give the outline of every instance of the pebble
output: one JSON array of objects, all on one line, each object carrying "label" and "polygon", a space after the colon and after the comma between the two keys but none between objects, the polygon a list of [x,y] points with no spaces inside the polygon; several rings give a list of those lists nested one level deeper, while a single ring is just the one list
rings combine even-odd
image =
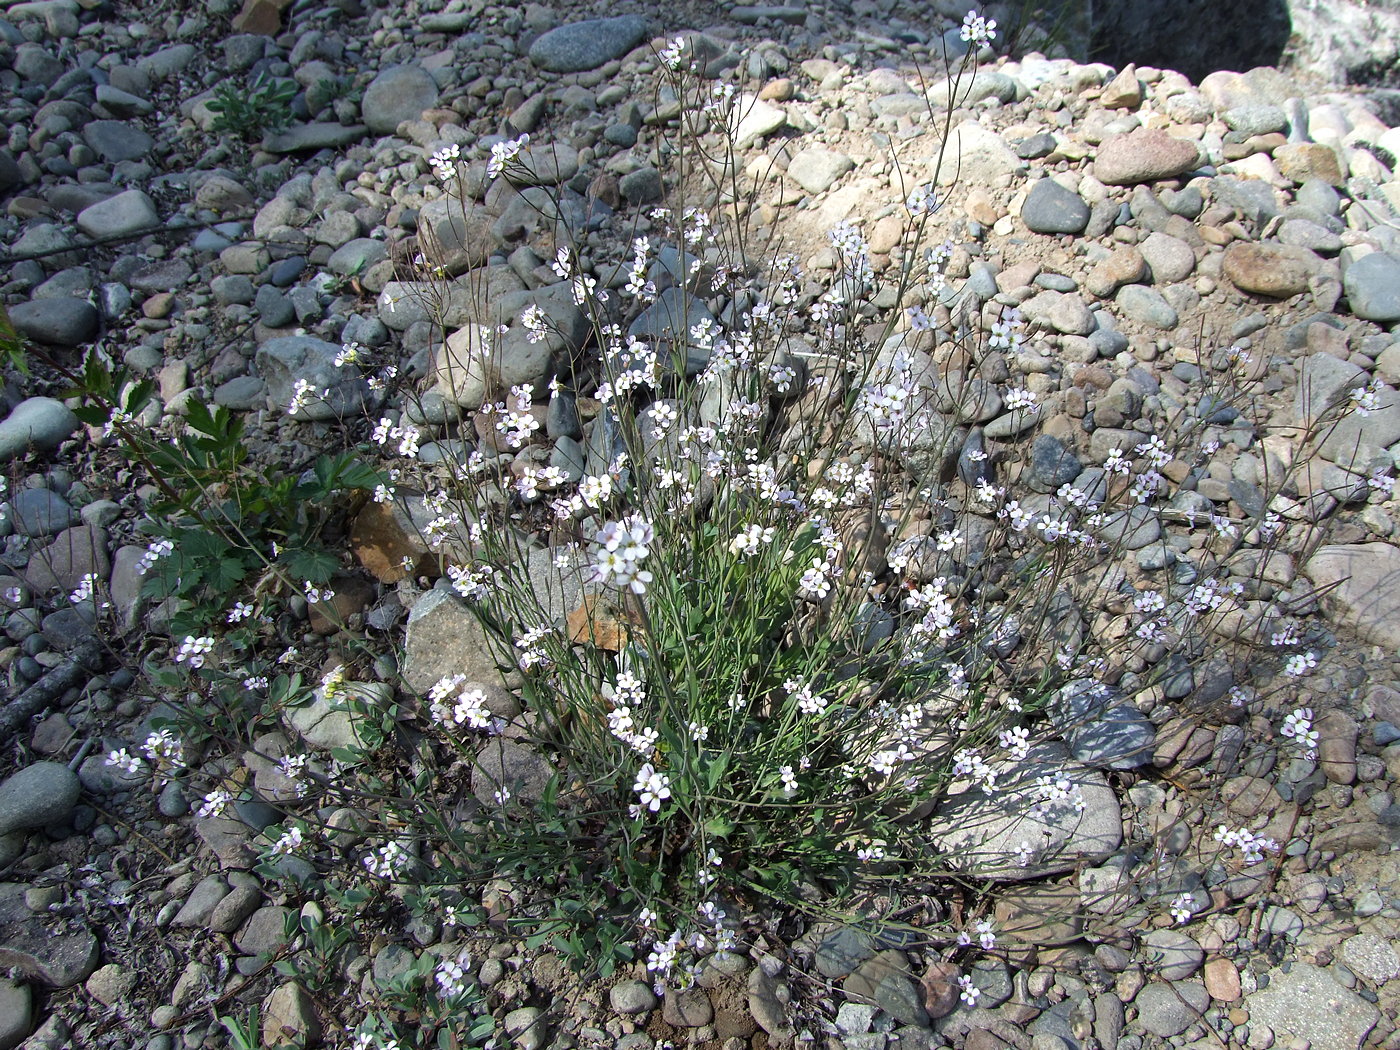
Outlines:
[{"label": "pebble", "polygon": [[95,307],[84,299],[63,297],[38,299],[16,305],[9,310],[9,316],[17,331],[40,343],[63,347],[76,347],[94,338],[99,330],[100,318]]},{"label": "pebble", "polygon": [[1310,278],[1316,272],[1320,261],[1316,255],[1304,248],[1273,243],[1234,243],[1226,248],[1223,259],[1223,273],[1242,291],[1278,298],[1287,298],[1307,290]]},{"label": "pebble", "polygon": [[1173,137],[1161,130],[1140,128],[1126,134],[1111,136],[1100,145],[1093,166],[1094,177],[1106,185],[1134,185],[1173,177],[1189,171],[1199,163],[1199,151],[1194,143]]},{"label": "pebble", "polygon": [[77,224],[80,231],[87,236],[96,239],[121,238],[160,226],[160,216],[153,201],[146,193],[138,189],[131,189],[84,208],[77,216]]},{"label": "pebble", "polygon": [[428,72],[414,63],[390,67],[380,71],[365,90],[361,108],[366,125],[372,133],[383,135],[392,134],[401,123],[418,119],[424,112],[438,104],[439,90],[436,82]]},{"label": "pebble", "polygon": [[1031,231],[1044,234],[1076,234],[1082,232],[1089,222],[1090,208],[1079,195],[1059,185],[1054,179],[1044,178],[1035,183],[1028,194],[1021,210],[1021,219]]},{"label": "pebble", "polygon": [[1361,258],[1344,269],[1343,286],[1351,310],[1356,316],[1382,324],[1392,324],[1400,320],[1400,259],[1383,252],[1376,252]]},{"label": "pebble", "polygon": [[855,168],[855,163],[849,156],[820,147],[814,147],[799,152],[789,164],[786,174],[811,194],[820,194],[829,189],[841,176]]}]

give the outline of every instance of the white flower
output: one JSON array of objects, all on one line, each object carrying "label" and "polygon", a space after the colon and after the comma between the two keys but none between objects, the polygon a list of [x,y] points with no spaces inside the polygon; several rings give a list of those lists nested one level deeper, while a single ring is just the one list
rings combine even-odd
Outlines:
[{"label": "white flower", "polygon": [[638,772],[633,789],[638,794],[640,804],[654,813],[659,811],[662,802],[671,797],[670,782],[669,777],[657,771],[651,763],[644,763]]},{"label": "white flower", "polygon": [[981,44],[988,43],[995,39],[996,21],[982,17],[974,11],[968,11],[964,18],[960,31],[960,39],[966,42]]},{"label": "white flower", "polygon": [[516,157],[529,142],[529,134],[522,134],[518,139],[497,143],[491,147],[491,158],[487,166],[487,180],[493,180],[502,174],[508,162]]}]

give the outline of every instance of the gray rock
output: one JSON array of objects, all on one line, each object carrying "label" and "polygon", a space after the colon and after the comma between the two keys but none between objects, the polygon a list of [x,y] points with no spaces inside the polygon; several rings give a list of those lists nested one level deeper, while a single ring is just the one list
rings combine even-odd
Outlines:
[{"label": "gray rock", "polygon": [[87,236],[96,239],[122,237],[154,228],[161,224],[160,216],[153,201],[142,190],[132,189],[86,207],[78,215],[76,220],[79,230]]},{"label": "gray rock", "polygon": [[494,684],[502,679],[489,642],[475,614],[449,591],[434,589],[425,594],[414,604],[408,619],[403,672],[405,684],[416,693],[425,694],[443,677],[464,674],[471,680]]},{"label": "gray rock", "polygon": [[1138,246],[1151,271],[1153,284],[1168,284],[1185,280],[1195,268],[1196,262],[1195,254],[1190,245],[1180,239],[1159,231],[1152,233]]},{"label": "gray rock", "polygon": [[740,108],[741,115],[734,127],[735,146],[739,149],[747,149],[760,139],[783,127],[786,122],[786,114],[783,109],[769,102],[755,99],[751,96],[744,96]]},{"label": "gray rock", "polygon": [[556,28],[539,36],[529,48],[528,57],[538,68],[557,73],[569,73],[589,71],[625,54],[644,39],[647,31],[647,19],[638,15],[625,15],[619,17],[587,20]]},{"label": "gray rock", "polygon": [[1210,997],[1200,982],[1188,981],[1171,984],[1156,980],[1140,991],[1134,1001],[1138,1014],[1138,1024],[1152,1034],[1165,1038],[1179,1035],[1201,1018],[1209,1005]]},{"label": "gray rock", "polygon": [[[1356,365],[1325,352],[1319,351],[1304,358],[1298,367],[1295,399],[1302,423],[1309,426],[1315,423],[1326,413],[1347,401],[1351,391],[1365,385],[1368,379],[1367,372]],[[1368,441],[1372,441],[1369,417],[1358,417]]]},{"label": "gray rock", "polygon": [[808,147],[792,158],[787,170],[787,175],[810,193],[817,194],[826,191],[843,175],[855,168],[855,163],[849,156],[820,147]]},{"label": "gray rock", "polygon": [[197,884],[173,919],[175,925],[185,927],[201,927],[205,925],[217,906],[229,893],[229,886],[220,875],[208,875]]},{"label": "gray rock", "polygon": [[1195,974],[1204,961],[1204,951],[1198,943],[1184,932],[1172,928],[1147,932],[1142,939],[1146,956],[1151,960],[1157,973],[1163,978],[1170,981],[1182,980]]},{"label": "gray rock", "polygon": [[1111,688],[1087,679],[1080,679],[1063,685],[1048,707],[1051,723],[1064,738],[1075,758],[1092,768],[1126,770],[1138,767],[1152,761],[1156,735],[1151,721],[1130,703],[1125,703]]},{"label": "gray rock", "polygon": [[1268,988],[1249,995],[1247,1001],[1252,1024],[1266,1024],[1277,1032],[1308,1040],[1314,1050],[1359,1050],[1381,1017],[1377,1008],[1340,983],[1329,971],[1308,963],[1294,961],[1288,972],[1273,971]]},{"label": "gray rock", "polygon": [[1277,237],[1280,243],[1306,249],[1319,254],[1333,254],[1341,250],[1343,242],[1339,235],[1316,223],[1304,219],[1292,218],[1284,221],[1278,230]]},{"label": "gray rock", "polygon": [[309,336],[288,336],[268,340],[257,351],[255,359],[258,370],[267,385],[269,407],[275,411],[287,412],[298,380],[303,380],[311,384],[313,396],[291,416],[295,419],[317,421],[336,420],[362,415],[373,398],[364,379],[349,375],[334,364],[342,348],[338,345]]},{"label": "gray rock", "polygon": [[[1095,864],[1112,854],[1123,840],[1119,802],[1101,774],[1074,761],[1061,743],[1049,741],[1032,748],[1026,760],[991,763],[997,774],[997,789],[993,794],[973,785],[948,797],[929,821],[928,832],[935,846],[959,870],[998,881],[1020,881],[1070,871],[1085,860]],[[1065,779],[1078,790],[1085,803],[1082,813],[1069,804],[1043,806],[1035,786],[1041,776]],[[1018,849],[1024,842],[1033,849],[1024,865]]]},{"label": "gray rock", "polygon": [[661,199],[665,190],[661,174],[655,167],[647,166],[623,176],[619,182],[619,187],[624,199],[634,204],[652,203]]},{"label": "gray rock", "polygon": [[1034,491],[1044,493],[1053,493],[1062,485],[1073,482],[1082,470],[1082,465],[1076,455],[1058,439],[1048,434],[1041,434],[1033,443],[1031,453],[1031,465],[1026,484]]},{"label": "gray rock", "polygon": [[139,127],[122,121],[99,120],[88,123],[82,130],[83,140],[104,160],[110,163],[135,160],[148,156],[155,145],[154,139]]},{"label": "gray rock", "polygon": [[1246,136],[1260,135],[1286,131],[1288,127],[1288,118],[1281,106],[1267,103],[1254,103],[1234,107],[1224,112],[1221,117],[1229,128]]},{"label": "gray rock", "polygon": [[63,347],[75,347],[92,339],[99,330],[99,316],[94,306],[84,299],[73,297],[36,299],[15,305],[8,313],[17,331],[40,343]]},{"label": "gray rock", "polygon": [[[311,746],[328,750],[363,746],[353,714],[339,703],[327,700],[322,689],[318,688],[311,703],[290,709],[286,712],[288,724]],[[360,683],[347,683],[346,688],[358,694],[371,708],[387,703],[390,690],[384,683]]]},{"label": "gray rock", "polygon": [[424,111],[438,105],[439,90],[432,76],[420,66],[411,64],[388,67],[380,72],[365,91],[361,108],[363,119],[371,132],[382,135],[393,134],[401,122],[418,119]]},{"label": "gray rock", "polygon": [[32,992],[27,985],[17,983],[6,978],[0,978],[0,1049],[7,1050],[18,1046],[31,1033],[33,1025],[32,1006]]},{"label": "gray rock", "polygon": [[633,1015],[646,1013],[655,1007],[657,999],[650,986],[644,982],[637,980],[620,982],[609,991],[609,1001],[612,1009],[623,1015]]},{"label": "gray rock", "polygon": [[16,531],[22,536],[39,537],[52,535],[70,526],[78,517],[77,511],[59,494],[47,488],[31,488],[20,491],[10,502],[10,514]]},{"label": "gray rock", "polygon": [[1387,253],[1375,252],[1360,259],[1348,266],[1343,277],[1343,286],[1352,312],[1355,316],[1382,324],[1390,324],[1400,320],[1400,260]]},{"label": "gray rock", "polygon": [[290,324],[295,318],[295,308],[286,293],[270,284],[265,284],[258,289],[254,302],[255,307],[263,324],[270,328],[280,328]]},{"label": "gray rock", "polygon": [[185,69],[194,59],[198,52],[193,44],[180,43],[167,46],[141,59],[137,66],[152,79],[163,79],[174,76]]},{"label": "gray rock", "polygon": [[539,1050],[546,1045],[549,1032],[548,1017],[540,1007],[519,1007],[508,1012],[502,1020],[503,1027],[519,1050]]},{"label": "gray rock", "polygon": [[1155,290],[1141,285],[1131,284],[1120,288],[1115,300],[1119,309],[1128,317],[1150,327],[1165,331],[1173,330],[1178,324],[1178,315],[1169,303]]},{"label": "gray rock", "polygon": [[362,139],[369,129],[366,125],[360,124],[349,125],[326,122],[314,122],[294,126],[284,131],[266,136],[263,141],[263,147],[269,152],[283,154],[313,151],[352,145]]},{"label": "gray rock", "polygon": [[84,524],[65,529],[56,536],[52,542],[32,555],[25,571],[25,579],[36,592],[45,593],[57,590],[70,593],[86,574],[92,573],[103,580],[107,579],[112,565],[108,556],[106,532],[102,528]]},{"label": "gray rock", "polygon": [[1051,178],[1042,178],[1031,189],[1022,206],[1021,219],[1031,231],[1043,234],[1077,234],[1083,232],[1088,223],[1090,215],[1089,205],[1076,193],[1065,188]]},{"label": "gray rock", "polygon": [[685,373],[689,378],[703,370],[709,359],[709,350],[690,342],[690,329],[707,320],[714,322],[714,317],[703,300],[678,287],[671,287],[662,292],[655,302],[633,321],[628,330],[629,336],[649,341],[655,349],[666,373],[675,374],[674,364],[678,352],[684,354]]},{"label": "gray rock", "polygon": [[1277,193],[1266,181],[1228,176],[1219,176],[1210,180],[1210,194],[1217,202],[1234,208],[1256,225],[1262,225],[1282,212]]},{"label": "gray rock", "polygon": [[22,829],[60,825],[69,820],[80,793],[79,778],[65,764],[40,761],[10,776],[0,787],[0,836]]},{"label": "gray rock", "polygon": [[1388,648],[1400,647],[1400,550],[1388,543],[1376,542],[1363,544],[1328,545],[1319,549],[1304,566],[1303,571],[1323,595],[1322,604],[1331,621],[1354,632],[1362,641]]},{"label": "gray rock", "polygon": [[918,989],[903,952],[887,950],[878,953],[866,961],[845,979],[842,990],[855,1001],[876,1005],[903,1024],[927,1026],[929,1019],[919,996]]}]

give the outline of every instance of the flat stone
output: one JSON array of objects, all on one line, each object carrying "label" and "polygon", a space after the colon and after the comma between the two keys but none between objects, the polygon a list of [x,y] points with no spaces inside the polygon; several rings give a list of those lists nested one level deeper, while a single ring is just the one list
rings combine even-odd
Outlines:
[{"label": "flat stone", "polygon": [[[937,173],[938,184],[945,186],[960,183],[967,185],[990,185],[1000,177],[1016,172],[1023,163],[1006,144],[997,132],[973,120],[966,120],[952,131],[947,141]],[[928,169],[932,173],[938,158],[936,153],[928,158]]]},{"label": "flat stone", "polygon": [[1153,231],[1140,245],[1141,253],[1150,268],[1153,282],[1158,285],[1175,283],[1186,279],[1196,267],[1195,251],[1185,241],[1160,231]]},{"label": "flat stone", "polygon": [[1051,946],[1072,943],[1082,935],[1083,916],[1080,904],[1080,890],[1076,882],[1062,882],[1015,887],[998,894],[995,912],[998,936],[1026,945]]},{"label": "flat stone", "polygon": [[79,230],[87,236],[95,239],[118,238],[149,230],[161,224],[160,216],[153,201],[142,190],[132,189],[88,206],[79,213],[76,220]]},{"label": "flat stone", "polygon": [[623,56],[643,40],[647,32],[647,20],[639,15],[625,15],[619,17],[587,20],[559,27],[543,34],[530,45],[528,56],[538,68],[557,73],[572,73],[593,70],[613,59]]},{"label": "flat stone", "polygon": [[1174,929],[1151,930],[1143,936],[1143,943],[1146,953],[1155,960],[1154,965],[1159,976],[1170,981],[1178,981],[1192,976],[1199,970],[1204,960],[1204,951],[1197,942],[1184,932]]},{"label": "flat stone", "polygon": [[1387,983],[1400,975],[1400,955],[1394,941],[1373,933],[1363,932],[1347,937],[1343,943],[1341,955],[1343,960],[1353,972],[1378,985]]},{"label": "flat stone", "polygon": [[1362,641],[1393,650],[1400,647],[1400,550],[1389,543],[1330,545],[1320,548],[1302,569],[1316,587],[1324,591],[1321,601],[1330,619],[1339,626],[1354,631]]},{"label": "flat stone", "polygon": [[16,532],[25,537],[42,537],[52,535],[70,526],[78,517],[76,510],[58,493],[46,488],[20,490],[9,502],[10,516]]},{"label": "flat stone", "polygon": [[142,129],[125,121],[100,120],[87,123],[82,132],[84,142],[108,163],[136,160],[148,155],[154,147],[154,139]]},{"label": "flat stone", "polygon": [[916,982],[903,953],[895,950],[878,952],[845,979],[842,987],[846,995],[854,1001],[876,1005],[901,1023],[923,1027],[928,1025],[928,1015],[923,1005]]},{"label": "flat stone", "polygon": [[322,149],[349,146],[361,140],[370,129],[364,124],[349,125],[327,122],[314,122],[294,126],[284,131],[265,136],[262,145],[268,152],[282,154],[317,151]]},{"label": "flat stone", "polygon": [[740,99],[737,109],[738,117],[734,124],[733,131],[736,148],[747,149],[759,139],[783,127],[786,123],[786,113],[782,108],[745,94]]},{"label": "flat stone", "polygon": [[7,1050],[18,1046],[31,1032],[33,1025],[33,994],[29,986],[4,978],[0,978],[0,1048]]},{"label": "flat stone", "polygon": [[1176,328],[1179,318],[1176,311],[1156,289],[1136,284],[1129,284],[1119,289],[1115,302],[1119,309],[1129,318],[1149,327],[1163,331],[1170,331]]},{"label": "flat stone", "polygon": [[1064,737],[1076,759],[1093,768],[1125,770],[1145,765],[1152,760],[1156,731],[1151,721],[1131,704],[1122,702],[1114,691],[1093,681],[1081,679],[1063,686],[1048,707],[1052,724]]},{"label": "flat stone", "polygon": [[1269,987],[1250,995],[1247,999],[1251,1023],[1266,1024],[1277,1033],[1308,1040],[1313,1050],[1359,1050],[1381,1017],[1377,1008],[1340,983],[1330,972],[1308,963],[1294,961],[1287,974],[1278,969],[1271,973]]},{"label": "flat stone", "polygon": [[322,1027],[315,1001],[299,984],[289,982],[276,988],[263,1003],[262,1032],[262,1044],[269,1047],[282,1045],[313,1046],[320,1041]]},{"label": "flat stone", "polygon": [[855,163],[849,156],[820,147],[811,147],[802,151],[792,158],[786,174],[811,194],[824,193],[843,175],[855,168]]},{"label": "flat stone", "polygon": [[96,935],[86,925],[52,925],[46,917],[32,914],[25,903],[26,884],[0,884],[0,967],[16,967],[22,975],[53,988],[67,988],[83,982],[96,968],[99,958],[99,945]]},{"label": "flat stone", "polygon": [[284,336],[267,340],[258,348],[255,358],[258,371],[267,385],[269,408],[285,413],[290,405],[296,381],[304,380],[310,384],[315,394],[291,416],[295,419],[309,421],[329,421],[362,416],[370,399],[370,391],[364,379],[350,374],[335,365],[335,359],[341,352],[341,346],[310,336]]},{"label": "flat stone", "polygon": [[1134,1001],[1138,1014],[1138,1023],[1149,1032],[1163,1038],[1170,1038],[1179,1035],[1203,1016],[1210,1003],[1209,994],[1201,983],[1193,981],[1170,983],[1163,981],[1153,981],[1140,991]]},{"label": "flat stone", "polygon": [[99,330],[99,316],[93,305],[84,299],[73,297],[58,297],[33,300],[17,304],[9,310],[9,318],[18,332],[41,344],[64,347],[76,347],[94,338]]},{"label": "flat stone", "polygon": [[1195,168],[1201,160],[1196,143],[1173,137],[1161,130],[1140,128],[1128,133],[1111,136],[1100,144],[1094,163],[1094,175],[1099,181],[1109,185],[1130,185],[1174,177]]},{"label": "flat stone", "polygon": [[1234,242],[1226,248],[1222,264],[1223,272],[1241,291],[1278,298],[1287,298],[1307,290],[1312,277],[1317,271],[1322,260],[1312,252],[1300,247],[1266,242]]},{"label": "flat stone", "polygon": [[[1074,761],[1063,744],[1049,740],[1037,746],[1021,762],[999,761],[990,763],[997,773],[997,789],[993,794],[972,785],[946,799],[930,819],[927,833],[944,860],[960,871],[998,881],[1022,881],[1070,871],[1082,862],[1099,863],[1114,852],[1122,840],[1121,813],[1118,800],[1101,774]],[[1066,780],[1085,799],[1083,813],[1070,804],[1041,806],[1035,784],[1041,776]],[[1019,849],[1023,843],[1032,848],[1023,865]]]},{"label": "flat stone", "polygon": [[1227,1003],[1232,1003],[1240,999],[1242,992],[1242,985],[1238,969],[1232,960],[1220,956],[1207,961],[1204,970],[1204,981],[1206,989],[1213,999]]}]

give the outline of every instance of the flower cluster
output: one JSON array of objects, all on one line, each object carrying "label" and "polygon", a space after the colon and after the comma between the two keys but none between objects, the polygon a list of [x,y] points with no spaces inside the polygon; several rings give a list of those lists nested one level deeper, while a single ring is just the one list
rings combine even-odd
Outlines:
[{"label": "flower cluster", "polygon": [[1280,731],[1283,736],[1294,740],[1302,752],[1305,758],[1312,759],[1316,757],[1319,740],[1319,733],[1313,726],[1313,712],[1311,708],[1303,707],[1294,710],[1286,717]]},{"label": "flower cluster", "polygon": [[651,525],[639,515],[631,515],[620,521],[608,521],[595,535],[593,582],[622,587],[638,595],[645,593],[653,578],[653,574],[640,568],[642,562],[648,557],[655,534]]},{"label": "flower cluster", "polygon": [[1275,840],[1258,835],[1247,829],[1228,829],[1221,824],[1215,833],[1215,840],[1225,846],[1237,847],[1242,851],[1246,865],[1253,865],[1262,861],[1265,852],[1274,852],[1278,850],[1278,844]]}]

